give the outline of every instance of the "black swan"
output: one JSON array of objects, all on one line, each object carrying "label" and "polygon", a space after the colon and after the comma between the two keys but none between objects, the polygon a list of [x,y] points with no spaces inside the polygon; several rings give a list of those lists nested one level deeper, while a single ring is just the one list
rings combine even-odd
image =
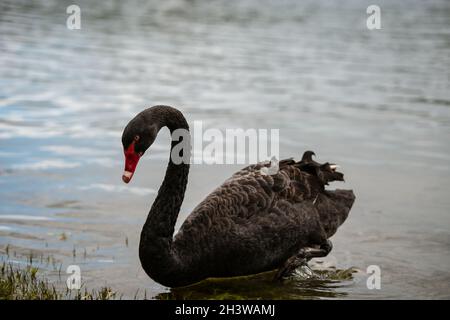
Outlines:
[{"label": "black swan", "polygon": [[[332,248],[330,238],[347,217],[355,199],[352,190],[325,190],[325,186],[332,181],[343,181],[343,174],[335,170],[337,166],[329,163],[320,164],[312,159],[314,152],[306,151],[301,161],[289,159],[279,161],[279,171],[273,175],[261,173],[261,168],[271,166],[265,162],[251,165],[237,172],[209,195],[195,208],[174,237],[174,228],[184,196],[188,178],[189,162],[175,163],[170,156],[165,177],[143,227],[140,238],[139,255],[142,266],[148,276],[163,285],[170,287],[179,287],[189,285],[210,277],[229,277],[255,274],[278,269],[277,278],[281,279],[312,258],[326,256]],[[152,144],[161,128],[168,127],[171,133],[178,129],[190,130],[186,119],[179,110],[168,106],[154,106],[141,112],[127,124],[123,132],[122,141],[125,153],[125,171],[122,178],[126,184],[130,181],[140,158]],[[180,141],[171,140],[171,152]],[[190,137],[187,142],[190,151]]]}]

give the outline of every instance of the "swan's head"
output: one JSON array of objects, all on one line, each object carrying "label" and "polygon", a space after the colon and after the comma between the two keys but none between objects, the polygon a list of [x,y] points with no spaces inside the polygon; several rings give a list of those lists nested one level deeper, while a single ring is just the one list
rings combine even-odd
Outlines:
[{"label": "swan's head", "polygon": [[125,165],[124,172],[121,179],[126,183],[130,182],[133,176],[139,161],[147,149],[151,146],[155,139],[158,131],[155,125],[149,124],[148,119],[145,119],[144,115],[141,113],[131,120],[125,128],[122,135],[122,142],[125,158]]}]

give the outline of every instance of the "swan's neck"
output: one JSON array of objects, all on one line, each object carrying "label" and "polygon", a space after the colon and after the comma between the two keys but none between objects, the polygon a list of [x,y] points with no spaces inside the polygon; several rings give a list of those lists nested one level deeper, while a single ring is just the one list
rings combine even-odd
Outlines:
[{"label": "swan's neck", "polygon": [[[170,158],[166,171],[165,177],[150,211],[141,233],[139,252],[142,265],[145,271],[154,279],[165,274],[177,272],[181,263],[177,254],[172,246],[174,230],[176,222],[183,200],[188,179],[189,167],[189,162],[177,164],[172,161],[172,155]],[[160,128],[166,126],[170,129],[171,134],[177,129],[182,129],[189,130],[188,124],[182,114],[177,109],[163,109],[164,113],[161,118]],[[190,152],[190,136],[187,140],[183,142],[185,152]],[[172,141],[171,146],[171,155],[175,146],[180,143],[181,138],[177,141]]]}]

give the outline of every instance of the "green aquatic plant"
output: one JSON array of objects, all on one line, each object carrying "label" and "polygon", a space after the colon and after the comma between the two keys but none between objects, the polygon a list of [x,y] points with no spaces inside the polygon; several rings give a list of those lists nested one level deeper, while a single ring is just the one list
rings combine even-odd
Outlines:
[{"label": "green aquatic plant", "polygon": [[26,268],[16,268],[12,265],[4,262],[0,268],[0,300],[109,300],[117,298],[117,293],[110,288],[104,287],[97,290],[88,291],[86,288],[77,290],[60,289],[46,280],[41,279],[38,275],[39,269],[29,264]]},{"label": "green aquatic plant", "polygon": [[14,269],[12,265],[10,264],[3,263],[0,269],[0,299],[17,300],[54,300],[58,298],[58,294],[55,288],[45,281],[37,279],[37,268],[32,267],[30,266],[25,269]]}]

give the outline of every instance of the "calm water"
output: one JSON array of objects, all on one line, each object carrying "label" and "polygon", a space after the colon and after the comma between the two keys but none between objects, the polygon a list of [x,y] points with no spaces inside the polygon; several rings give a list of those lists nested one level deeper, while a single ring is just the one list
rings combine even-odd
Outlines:
[{"label": "calm water", "polygon": [[[82,30],[66,29],[66,8],[73,1],[1,1],[0,10],[0,260],[24,266],[31,254],[52,282],[64,284],[67,265],[79,264],[86,287],[95,288],[107,285],[129,297],[144,294],[153,298],[237,298],[450,298],[450,84],[450,1],[377,1],[382,11],[382,30],[369,31],[366,27],[366,9],[373,1],[287,1],[237,1],[232,7],[228,1],[110,1],[77,1],[81,8]],[[164,131],[140,165],[133,181],[128,187],[121,182],[123,156],[120,138],[123,127],[139,110],[155,104],[178,105],[190,122],[201,119],[207,128],[280,128],[281,156],[300,156],[307,149],[315,150],[319,160],[337,162],[346,174],[346,187],[355,189],[357,200],[346,223],[333,238],[334,250],[330,256],[313,264],[319,278],[273,285],[268,276],[208,282],[192,288],[171,291],[148,278],[139,265],[137,250],[140,228],[162,180],[168,153],[168,131]],[[197,165],[192,167],[188,189],[177,227],[199,201],[238,167]],[[382,271],[381,290],[366,289],[366,267],[377,264]]]}]

